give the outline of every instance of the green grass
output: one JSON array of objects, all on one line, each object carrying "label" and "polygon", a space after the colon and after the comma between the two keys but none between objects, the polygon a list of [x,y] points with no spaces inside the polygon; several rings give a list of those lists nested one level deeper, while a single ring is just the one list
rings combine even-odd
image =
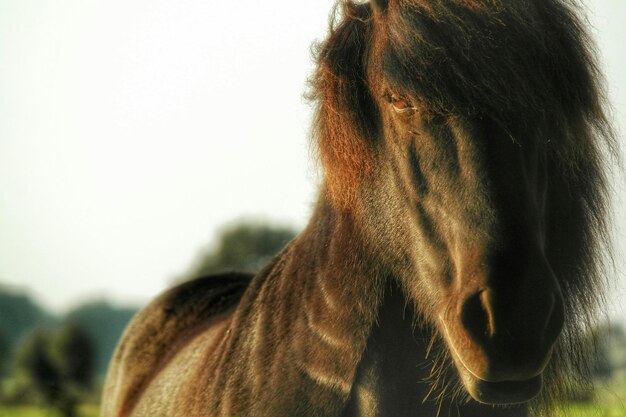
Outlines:
[{"label": "green grass", "polygon": [[[56,410],[32,406],[24,406],[6,407],[2,406],[0,409],[0,417],[62,417]],[[78,417],[98,417],[99,411],[97,406],[90,405],[80,406]]]},{"label": "green grass", "polygon": [[584,404],[569,404],[560,408],[560,415],[566,417],[626,417],[626,406],[614,405]]},{"label": "green grass", "polygon": [[591,403],[573,403],[567,404],[559,408],[560,416],[569,417],[626,417],[626,382],[608,384],[597,382],[595,388],[595,402]]},{"label": "green grass", "polygon": [[[622,403],[621,398],[605,399],[604,397],[602,406],[598,403],[574,403],[565,405],[559,408],[559,412],[556,415],[560,417],[626,417],[626,401]],[[30,406],[10,407],[0,407],[0,417],[61,417],[59,413],[53,410],[49,409]],[[98,407],[94,405],[85,405],[80,408],[78,417],[99,417]]]}]

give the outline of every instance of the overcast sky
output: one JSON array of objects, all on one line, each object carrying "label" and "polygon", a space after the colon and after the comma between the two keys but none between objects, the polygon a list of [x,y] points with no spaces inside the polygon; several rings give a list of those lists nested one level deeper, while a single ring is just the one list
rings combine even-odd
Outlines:
[{"label": "overcast sky", "polygon": [[[303,98],[307,78],[312,71],[310,45],[323,37],[333,0],[318,0],[309,2],[241,0],[234,2],[207,0],[0,0],[0,283],[28,289],[46,306],[60,312],[86,299],[108,297],[120,303],[142,303],[164,289],[174,276],[184,271],[221,225],[236,218],[254,217],[303,227],[311,210],[318,178],[308,145],[308,129],[311,110]],[[603,55],[615,116],[625,133],[626,107],[626,2],[622,0],[590,0],[590,18]],[[620,222],[617,237],[626,242],[624,216],[625,192],[623,187],[617,189]],[[618,262],[621,284],[611,292],[614,307],[626,295],[623,262]]]}]

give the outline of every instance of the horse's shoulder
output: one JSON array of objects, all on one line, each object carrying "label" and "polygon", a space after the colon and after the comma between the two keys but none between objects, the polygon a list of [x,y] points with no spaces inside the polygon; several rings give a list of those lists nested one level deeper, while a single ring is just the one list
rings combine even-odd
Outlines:
[{"label": "horse's shoulder", "polygon": [[166,291],[158,297],[144,309],[147,317],[146,324],[152,323],[160,326],[171,322],[176,329],[183,330],[189,326],[202,321],[222,312],[238,302],[250,282],[252,275],[240,273],[227,273],[229,274],[213,275],[195,279],[181,284]]},{"label": "horse's shoulder", "polygon": [[116,404],[109,405],[118,411],[104,415],[124,415],[123,410],[132,405],[147,383],[169,357],[195,334],[211,324],[211,319],[238,303],[252,276],[247,274],[231,273],[204,277],[183,283],[166,291],[137,313],[126,329],[114,354],[110,366],[105,396]]}]

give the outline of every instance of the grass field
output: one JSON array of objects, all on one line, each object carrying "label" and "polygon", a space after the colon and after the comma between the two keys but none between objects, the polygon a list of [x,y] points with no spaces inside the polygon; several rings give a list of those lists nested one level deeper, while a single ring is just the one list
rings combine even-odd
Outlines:
[{"label": "grass field", "polygon": [[[618,383],[597,383],[595,387],[595,403],[571,403],[561,407],[554,413],[554,417],[626,417],[626,379]],[[34,407],[5,407],[0,404],[0,417],[62,417],[59,413],[54,410]],[[99,417],[99,409],[97,404],[90,404],[81,406],[77,417]]]},{"label": "grass field", "polygon": [[[15,407],[6,407],[0,406],[0,417],[62,417],[59,413],[54,410],[29,406]],[[98,407],[93,405],[87,405],[85,406],[81,406],[77,417],[98,417],[99,413]]]},{"label": "grass field", "polygon": [[572,404],[563,408],[561,415],[567,417],[626,417],[626,405],[611,405],[603,406],[592,404]]},{"label": "grass field", "polygon": [[[588,404],[570,404],[563,407],[557,415],[567,417],[626,417],[626,403],[624,404],[612,404],[608,405]],[[47,409],[32,407],[0,407],[0,417],[61,417],[57,412]],[[98,417],[98,408],[95,406],[84,406],[80,409],[78,417]]]}]

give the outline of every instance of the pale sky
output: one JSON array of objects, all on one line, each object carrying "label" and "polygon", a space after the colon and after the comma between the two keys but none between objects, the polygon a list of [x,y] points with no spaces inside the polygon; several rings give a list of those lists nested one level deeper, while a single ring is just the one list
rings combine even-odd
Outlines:
[{"label": "pale sky", "polygon": [[[60,312],[86,299],[107,297],[119,303],[142,303],[164,289],[174,276],[184,271],[221,225],[238,218],[255,217],[302,227],[310,214],[318,179],[307,141],[311,109],[302,97],[312,70],[310,44],[324,36],[333,1],[241,0],[236,2],[205,0],[0,0],[0,282],[29,290],[44,306]],[[626,0],[597,0],[588,2],[591,20],[602,52],[616,119],[626,133]],[[617,254],[620,284],[611,292],[615,315],[626,317],[619,307],[626,292],[623,256]],[[626,241],[626,224],[623,219],[626,191],[622,185],[618,190],[618,239]]]}]

